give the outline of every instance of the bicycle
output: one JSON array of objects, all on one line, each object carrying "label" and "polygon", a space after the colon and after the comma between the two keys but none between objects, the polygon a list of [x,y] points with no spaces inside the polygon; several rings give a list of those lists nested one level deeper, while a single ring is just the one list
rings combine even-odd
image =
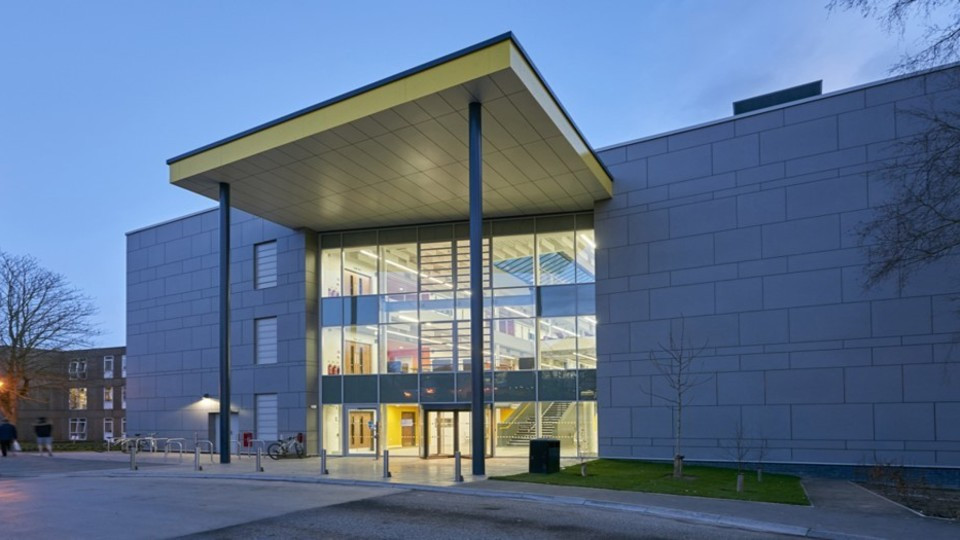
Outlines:
[{"label": "bicycle", "polygon": [[278,460],[288,455],[295,455],[299,458],[305,457],[305,447],[302,440],[302,434],[282,439],[269,445],[267,449],[267,454],[271,459]]},{"label": "bicycle", "polygon": [[129,448],[135,444],[137,447],[137,452],[141,453],[153,450],[155,449],[156,439],[156,433],[151,433],[146,436],[141,436],[140,432],[133,435],[133,437],[119,438],[114,438],[111,444],[119,444],[122,453],[127,453]]}]

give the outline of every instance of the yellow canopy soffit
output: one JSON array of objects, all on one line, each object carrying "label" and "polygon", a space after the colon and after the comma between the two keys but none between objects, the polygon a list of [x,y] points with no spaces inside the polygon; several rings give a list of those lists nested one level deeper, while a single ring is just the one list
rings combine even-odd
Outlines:
[{"label": "yellow canopy soffit", "polygon": [[174,183],[283,145],[437,92],[441,90],[465,83],[510,67],[516,60],[511,40],[506,40],[428,69],[394,81],[297,117],[196,154],[170,164],[170,181]]}]

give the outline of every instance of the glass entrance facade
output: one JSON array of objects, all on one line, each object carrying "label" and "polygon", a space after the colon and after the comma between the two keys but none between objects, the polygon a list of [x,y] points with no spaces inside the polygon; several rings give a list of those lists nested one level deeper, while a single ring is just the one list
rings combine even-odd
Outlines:
[{"label": "glass entrance facade", "polygon": [[[324,234],[320,239],[322,441],[329,454],[368,453],[385,447],[394,455],[444,455],[457,441],[464,455],[469,449],[468,415],[451,412],[470,401],[469,247],[467,223]],[[489,446],[491,455],[526,455],[527,440],[538,437],[559,438],[563,455],[596,455],[596,328],[593,214],[571,214],[531,218],[494,220],[484,223],[483,266],[484,312],[483,353]],[[377,445],[370,446],[368,437],[377,437]],[[448,409],[446,416],[437,412],[438,407]]]}]

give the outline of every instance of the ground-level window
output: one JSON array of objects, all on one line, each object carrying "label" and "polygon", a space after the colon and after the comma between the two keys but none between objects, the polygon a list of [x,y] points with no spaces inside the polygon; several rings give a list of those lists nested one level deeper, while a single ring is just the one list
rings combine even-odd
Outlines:
[{"label": "ground-level window", "polygon": [[71,410],[87,410],[87,388],[69,388],[68,407]]},{"label": "ground-level window", "polygon": [[114,435],[113,433],[114,429],[114,418],[104,418],[103,423],[103,436],[104,440],[110,440]]},{"label": "ground-level window", "polygon": [[279,439],[278,426],[278,399],[277,394],[256,394],[256,438],[269,442],[274,441]]},{"label": "ground-level window", "polygon": [[121,437],[126,437],[127,428],[127,424],[126,419],[125,417],[121,419]]},{"label": "ground-level window", "polygon": [[69,421],[69,439],[72,441],[82,441],[87,439],[87,418],[71,418]]},{"label": "ground-level window", "polygon": [[103,356],[103,368],[104,378],[107,379],[113,378],[114,374],[114,356]]}]

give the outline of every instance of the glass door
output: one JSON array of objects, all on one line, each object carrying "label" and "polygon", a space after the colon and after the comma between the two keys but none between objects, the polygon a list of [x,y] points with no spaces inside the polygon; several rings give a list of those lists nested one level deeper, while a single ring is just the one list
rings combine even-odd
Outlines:
[{"label": "glass door", "polygon": [[375,409],[352,409],[348,411],[347,420],[347,449],[349,454],[359,454],[374,453],[376,449],[377,422]]},{"label": "glass door", "polygon": [[457,418],[458,411],[426,411],[426,429],[427,433],[426,442],[426,457],[430,458],[437,457],[451,457],[459,450],[457,433],[458,429]]}]

